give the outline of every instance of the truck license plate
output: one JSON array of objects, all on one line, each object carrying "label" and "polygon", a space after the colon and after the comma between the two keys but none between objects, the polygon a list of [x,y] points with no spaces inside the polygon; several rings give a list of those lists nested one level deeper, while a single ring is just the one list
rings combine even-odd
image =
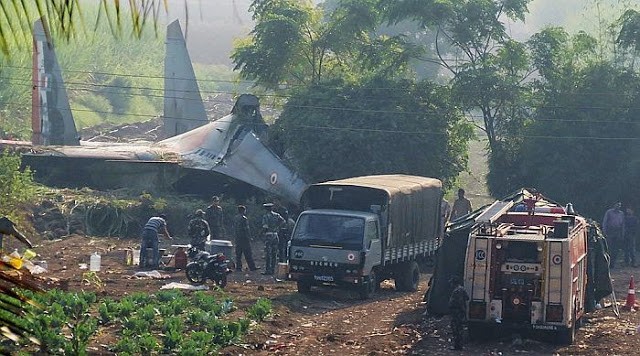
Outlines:
[{"label": "truck license plate", "polygon": [[334,280],[333,276],[318,275],[314,275],[314,279],[317,281],[328,282],[333,282]]}]

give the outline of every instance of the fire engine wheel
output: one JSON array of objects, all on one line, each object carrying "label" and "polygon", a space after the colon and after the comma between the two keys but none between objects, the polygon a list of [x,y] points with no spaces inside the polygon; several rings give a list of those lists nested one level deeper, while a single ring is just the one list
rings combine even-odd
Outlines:
[{"label": "fire engine wheel", "polygon": [[305,280],[297,280],[297,289],[299,293],[306,294],[310,293],[311,289],[311,283]]},{"label": "fire engine wheel", "polygon": [[557,339],[557,343],[563,345],[570,345],[574,343],[576,333],[576,329],[575,324],[574,326],[561,330],[556,334]]},{"label": "fire engine wheel", "polygon": [[569,345],[573,344],[575,340],[576,332],[579,326],[576,313],[577,315],[575,304],[574,305],[574,310],[573,325],[568,328],[560,330],[556,335],[556,342],[561,345]]},{"label": "fire engine wheel", "polygon": [[368,283],[361,286],[359,292],[360,298],[364,300],[370,298],[373,293],[374,295],[374,293],[379,285],[379,283],[377,279],[377,276],[374,270],[371,270]]},{"label": "fire engine wheel", "polygon": [[415,292],[418,288],[420,276],[420,270],[418,265],[416,261],[412,261],[405,264],[400,270],[399,274],[395,280],[396,290],[401,291]]},{"label": "fire engine wheel", "polygon": [[199,285],[199,284],[203,284],[205,281],[204,271],[201,267],[201,266],[196,263],[190,263],[186,268],[186,276],[187,278],[191,283]]}]

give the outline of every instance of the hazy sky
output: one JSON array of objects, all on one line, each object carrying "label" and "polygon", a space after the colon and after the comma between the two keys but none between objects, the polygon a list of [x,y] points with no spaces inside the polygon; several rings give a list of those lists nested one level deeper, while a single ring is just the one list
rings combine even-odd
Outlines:
[{"label": "hazy sky", "polygon": [[[168,0],[169,8],[169,14],[163,17],[168,22],[180,18],[185,30],[185,19],[188,19],[187,37],[188,47],[193,61],[205,64],[223,64],[230,65],[229,55],[232,48],[234,39],[248,35],[253,26],[251,15],[248,11],[251,0]],[[506,23],[507,27],[513,37],[519,40],[524,40],[545,26],[552,25],[559,25],[567,27],[571,33],[583,29],[593,32],[598,31],[598,24],[602,20],[604,24],[619,15],[618,9],[625,4],[630,4],[638,7],[638,0],[601,0],[606,5],[596,6],[597,0],[533,0],[529,7],[530,12],[527,17],[525,23]]]}]

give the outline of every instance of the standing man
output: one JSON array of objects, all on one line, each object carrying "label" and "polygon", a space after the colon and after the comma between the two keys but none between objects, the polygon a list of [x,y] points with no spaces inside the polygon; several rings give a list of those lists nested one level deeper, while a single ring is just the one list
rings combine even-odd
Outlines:
[{"label": "standing man", "polygon": [[628,206],[625,211],[624,230],[625,260],[628,266],[637,267],[635,255],[637,233],[638,231],[638,225],[639,221],[637,216],[635,216],[633,209]]},{"label": "standing man", "polygon": [[288,222],[289,218],[289,213],[287,208],[283,205],[279,199],[275,199],[274,211],[279,214],[285,221],[285,223],[281,225],[280,229],[278,233],[278,262],[287,262],[287,248],[288,242],[290,238],[290,231]]},{"label": "standing man", "polygon": [[188,228],[188,235],[190,239],[191,245],[201,251],[205,251],[205,245],[210,235],[210,231],[208,223],[204,219],[205,213],[202,209],[197,209],[194,214],[194,218],[189,221]]},{"label": "standing man", "polygon": [[234,232],[236,245],[235,249],[236,255],[236,270],[242,271],[242,259],[243,253],[250,271],[258,270],[253,259],[250,241],[250,230],[248,220],[246,216],[246,207],[240,204],[237,208],[238,213],[234,219]]},{"label": "standing man", "polygon": [[602,224],[602,228],[606,238],[610,256],[610,267],[612,270],[615,266],[619,251],[623,247],[624,229],[624,224],[625,218],[624,213],[621,208],[622,207],[621,202],[616,202],[611,208],[607,210],[604,216]]},{"label": "standing man", "polygon": [[153,269],[159,269],[159,239],[158,234],[160,233],[165,235],[170,241],[172,239],[167,228],[166,219],[166,214],[160,214],[157,216],[151,217],[145,225],[142,232],[141,237],[142,240],[140,254],[140,262],[139,267],[143,268],[147,267],[147,256],[146,249],[150,247],[153,251],[152,260],[150,266]]},{"label": "standing man", "polygon": [[276,264],[278,249],[278,232],[285,221],[281,215],[272,210],[275,208],[273,203],[266,203],[262,205],[266,209],[266,213],[262,216],[262,228],[265,240],[265,270],[262,274],[270,275],[274,274]]},{"label": "standing man", "polygon": [[472,211],[472,206],[470,200],[465,197],[465,190],[461,188],[458,191],[458,199],[456,199],[453,205],[451,217],[451,220],[454,220],[462,216],[466,215]]},{"label": "standing man", "polygon": [[208,206],[206,210],[206,220],[209,225],[211,239],[214,240],[221,239],[223,235],[223,211],[220,205],[220,198],[217,196],[213,196],[211,205]]},{"label": "standing man", "polygon": [[469,297],[462,284],[459,278],[455,276],[452,276],[449,281],[453,289],[449,301],[449,309],[451,316],[451,326],[453,337],[453,344],[451,349],[456,350],[462,350],[463,338],[463,328],[467,313],[467,303]]}]

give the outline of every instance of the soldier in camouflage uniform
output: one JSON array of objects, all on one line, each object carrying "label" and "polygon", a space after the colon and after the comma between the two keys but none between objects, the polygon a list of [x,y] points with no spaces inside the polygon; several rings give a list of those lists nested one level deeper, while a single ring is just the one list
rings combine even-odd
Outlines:
[{"label": "soldier in camouflage uniform", "polygon": [[195,217],[191,219],[188,225],[188,235],[191,241],[191,245],[199,250],[204,251],[206,242],[209,237],[210,231],[208,223],[204,220],[205,214],[204,210],[199,209],[194,212]]},{"label": "soldier in camouflage uniform", "polygon": [[208,206],[206,210],[206,220],[209,224],[211,239],[222,239],[224,234],[223,211],[220,205],[220,198],[217,196],[213,196],[211,205]]},{"label": "soldier in camouflage uniform", "polygon": [[234,219],[234,231],[236,244],[235,248],[236,254],[236,270],[242,271],[242,257],[244,253],[246,262],[250,270],[254,271],[258,269],[255,264],[253,259],[250,240],[251,236],[249,224],[246,215],[246,207],[240,204],[237,208],[238,213]]},{"label": "soldier in camouflage uniform", "polygon": [[451,326],[453,337],[453,345],[451,348],[454,350],[462,350],[463,336],[463,328],[466,317],[467,302],[470,298],[462,285],[460,278],[454,276],[450,278],[449,282],[453,288],[449,301],[449,309],[451,317]]},{"label": "soldier in camouflage uniform", "polygon": [[266,203],[262,205],[267,210],[262,219],[262,228],[265,240],[265,271],[262,273],[269,275],[274,274],[278,252],[278,245],[279,241],[278,236],[278,232],[285,221],[281,215],[273,211],[274,205],[273,203]]},{"label": "soldier in camouflage uniform", "polygon": [[291,231],[289,225],[289,211],[282,203],[279,199],[276,199],[274,205],[274,211],[279,214],[284,219],[285,223],[281,225],[278,235],[279,242],[278,245],[278,262],[285,262],[288,260],[287,255],[287,247],[290,236]]}]

